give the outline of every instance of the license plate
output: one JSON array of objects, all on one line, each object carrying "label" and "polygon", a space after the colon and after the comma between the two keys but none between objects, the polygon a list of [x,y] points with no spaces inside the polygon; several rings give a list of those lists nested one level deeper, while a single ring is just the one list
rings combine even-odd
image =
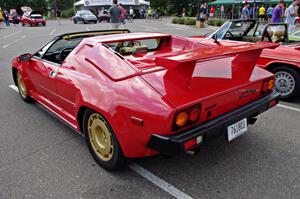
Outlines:
[{"label": "license plate", "polygon": [[227,130],[228,134],[228,141],[231,141],[244,133],[247,132],[247,120],[246,118],[242,120],[229,126],[228,126]]}]

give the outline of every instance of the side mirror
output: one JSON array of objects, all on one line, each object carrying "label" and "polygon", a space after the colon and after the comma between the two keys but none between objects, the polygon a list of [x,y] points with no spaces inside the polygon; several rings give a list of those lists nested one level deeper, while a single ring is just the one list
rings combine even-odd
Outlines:
[{"label": "side mirror", "polygon": [[218,38],[218,37],[217,33],[213,35],[212,38],[212,40],[213,38],[215,43],[219,43]]},{"label": "side mirror", "polygon": [[27,53],[25,54],[23,54],[18,57],[18,61],[21,62],[25,62],[30,61],[32,56],[30,55],[32,54]]}]

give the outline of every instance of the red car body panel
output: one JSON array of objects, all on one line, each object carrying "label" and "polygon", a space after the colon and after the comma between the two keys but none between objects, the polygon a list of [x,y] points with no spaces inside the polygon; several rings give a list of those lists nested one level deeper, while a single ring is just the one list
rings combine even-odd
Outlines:
[{"label": "red car body panel", "polygon": [[278,63],[291,65],[299,69],[300,71],[300,61],[299,57],[300,53],[300,45],[298,44],[294,44],[292,45],[282,45],[274,49],[264,49],[260,57],[257,62],[258,65],[263,68],[267,69],[273,64]]},{"label": "red car body panel", "polygon": [[[269,43],[251,44],[243,44],[231,41],[219,43],[206,40],[201,42],[186,38],[157,33],[133,33],[125,34],[104,36],[85,39],[72,51],[61,65],[52,63],[33,57],[30,62],[20,63],[16,57],[11,64],[21,73],[30,96],[44,106],[79,132],[81,131],[80,120],[81,110],[86,107],[93,109],[103,115],[110,124],[116,135],[126,157],[142,157],[156,154],[158,152],[147,147],[147,143],[154,132],[163,135],[170,135],[175,133],[172,128],[175,113],[179,110],[189,107],[195,104],[202,104],[201,118],[194,126],[206,121],[207,107],[216,105],[210,120],[220,115],[257,99],[261,96],[262,80],[273,78],[272,74],[254,65],[263,48],[273,48],[278,45]],[[141,54],[125,56],[125,59],[104,46],[103,43],[127,40],[157,38],[170,38],[169,42],[163,43],[161,49]],[[132,117],[141,118],[144,122],[143,126],[138,125],[133,121]],[[241,97],[244,92],[249,89],[254,91],[249,95]],[[57,72],[54,79],[51,74]]]}]

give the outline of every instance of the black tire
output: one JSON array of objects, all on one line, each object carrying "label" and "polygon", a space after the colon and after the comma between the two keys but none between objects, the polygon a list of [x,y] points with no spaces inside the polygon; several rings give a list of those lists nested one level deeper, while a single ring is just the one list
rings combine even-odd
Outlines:
[{"label": "black tire", "polygon": [[94,21],[94,24],[97,24],[97,21]]},{"label": "black tire", "polygon": [[[35,101],[29,96],[29,95],[27,91],[27,89],[24,83],[24,81],[22,75],[17,71],[15,72],[14,73],[14,78],[17,88],[18,86],[19,94],[22,100],[28,103],[31,103]],[[23,88],[22,85],[20,83],[20,79],[22,79]]]},{"label": "black tire", "polygon": [[[118,141],[115,135],[115,134],[109,124],[105,119],[103,119],[105,118],[95,111],[90,109],[87,109],[84,114],[83,117],[83,133],[84,133],[88,148],[93,157],[98,164],[105,169],[109,171],[115,171],[121,169],[125,164],[126,166],[126,159],[123,154],[122,150]],[[99,157],[95,151],[92,145],[90,138],[88,127],[88,122],[91,117],[95,115],[95,114],[99,116],[99,118],[105,125],[111,135],[111,139],[113,147],[112,152],[113,153],[112,157],[108,160],[104,160]]]},{"label": "black tire", "polygon": [[83,23],[86,24],[87,24],[87,21],[84,20]]},{"label": "black tire", "polygon": [[23,24],[22,22],[22,26],[25,26],[24,22]]},{"label": "black tire", "polygon": [[41,24],[44,26],[46,26],[46,24],[44,23]]},{"label": "black tire", "polygon": [[77,21],[75,20],[73,20],[74,24],[77,24]]},{"label": "black tire", "polygon": [[[300,89],[300,75],[298,71],[293,68],[289,66],[286,66],[282,65],[284,66],[279,66],[272,69],[271,72],[273,72],[275,74],[276,80],[275,86],[275,90],[281,94],[281,100],[288,101],[292,100],[299,95]],[[284,91],[279,87],[281,83],[279,81],[283,79],[285,77],[280,75],[285,75],[287,76],[286,79],[290,76],[290,81],[293,82],[294,80],[294,87],[289,90],[288,88],[289,93]]]}]

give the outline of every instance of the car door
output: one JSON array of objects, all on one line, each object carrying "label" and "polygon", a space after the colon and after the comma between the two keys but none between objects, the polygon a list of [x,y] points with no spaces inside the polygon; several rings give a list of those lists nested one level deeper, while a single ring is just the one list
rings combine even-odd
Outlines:
[{"label": "car door", "polygon": [[56,103],[57,99],[56,92],[55,80],[54,78],[57,73],[60,66],[60,64],[55,62],[52,60],[43,59],[43,55],[48,51],[53,44],[55,42],[51,42],[32,56],[30,67],[26,67],[26,71],[35,89],[40,96],[45,98],[53,103]]}]

